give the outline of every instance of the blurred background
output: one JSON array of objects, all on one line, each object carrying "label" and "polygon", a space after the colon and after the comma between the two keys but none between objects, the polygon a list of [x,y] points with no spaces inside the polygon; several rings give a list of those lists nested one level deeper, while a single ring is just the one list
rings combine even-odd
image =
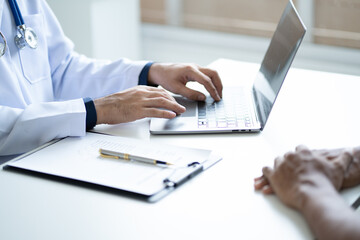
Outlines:
[{"label": "blurred background", "polygon": [[[283,0],[134,0],[47,0],[58,18],[66,34],[75,44],[75,50],[90,57],[113,59],[121,57],[127,57],[134,60],[143,59],[164,62],[191,62],[206,65],[219,58],[225,58],[260,63],[262,59],[282,12],[288,1]],[[307,35],[294,62],[294,67],[350,74],[360,75],[360,0],[293,0],[308,29]]]}]

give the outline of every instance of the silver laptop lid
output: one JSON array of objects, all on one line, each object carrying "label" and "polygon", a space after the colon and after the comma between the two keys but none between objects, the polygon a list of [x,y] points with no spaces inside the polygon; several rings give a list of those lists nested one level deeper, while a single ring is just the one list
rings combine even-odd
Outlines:
[{"label": "silver laptop lid", "polygon": [[261,125],[261,129],[263,129],[266,123],[277,96],[298,49],[305,34],[306,28],[295,8],[291,0],[290,0],[285,9],[270,43],[254,83],[253,90],[254,98],[256,105]]}]

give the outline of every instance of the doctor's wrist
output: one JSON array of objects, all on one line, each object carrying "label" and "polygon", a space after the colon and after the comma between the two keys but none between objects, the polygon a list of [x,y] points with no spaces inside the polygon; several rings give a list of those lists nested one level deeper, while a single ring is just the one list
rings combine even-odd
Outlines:
[{"label": "doctor's wrist", "polygon": [[150,86],[154,87],[158,87],[158,84],[153,83],[150,79],[150,70],[152,67],[154,63],[155,62],[148,62],[144,67],[141,72],[139,76],[139,80],[138,85]]},{"label": "doctor's wrist", "polygon": [[97,122],[97,114],[94,102],[91,98],[83,98],[84,103],[86,111],[86,129],[87,131],[92,129],[96,126]]},{"label": "doctor's wrist", "polygon": [[159,63],[152,63],[150,67],[149,66],[148,75],[148,81],[147,85],[156,87],[160,85],[161,85],[159,81],[162,77],[162,72],[164,71],[163,64]]},{"label": "doctor's wrist", "polygon": [[[113,113],[113,111],[111,109],[113,104],[114,104],[113,100],[114,100],[111,96],[101,97],[103,98],[94,99],[94,105],[96,110],[97,120],[96,124],[108,124],[110,123],[109,118],[109,113]],[[114,122],[110,122],[113,124],[114,124]]]}]

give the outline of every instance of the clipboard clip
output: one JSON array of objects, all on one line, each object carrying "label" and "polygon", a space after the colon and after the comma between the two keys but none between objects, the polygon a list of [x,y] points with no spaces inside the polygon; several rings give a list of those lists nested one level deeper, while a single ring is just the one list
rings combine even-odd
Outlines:
[{"label": "clipboard clip", "polygon": [[163,182],[166,188],[174,188],[180,185],[199,173],[203,170],[203,166],[198,162],[193,162],[189,164],[188,163],[187,167],[177,169],[167,178],[163,180]]}]

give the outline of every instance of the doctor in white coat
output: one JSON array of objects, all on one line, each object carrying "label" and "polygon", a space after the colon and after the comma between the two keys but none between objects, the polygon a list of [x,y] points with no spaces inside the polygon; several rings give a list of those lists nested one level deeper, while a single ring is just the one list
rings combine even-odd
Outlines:
[{"label": "doctor in white coat", "polygon": [[[86,132],[97,124],[105,123],[114,124],[132,121],[147,117],[155,117],[172,118],[186,110],[180,105],[165,91],[151,86],[161,85],[165,89],[195,100],[204,100],[205,96],[201,93],[190,89],[185,86],[188,81],[196,81],[204,85],[215,100],[221,100],[222,85],[218,74],[213,70],[193,65],[173,64],[164,64],[122,59],[113,62],[90,59],[76,53],[73,49],[73,44],[64,34],[54,14],[44,0],[0,0],[0,29],[1,35],[0,56],[0,156],[19,154],[30,150],[53,139],[69,136],[84,136]],[[18,34],[24,34],[29,26],[36,35],[23,35],[30,41],[36,40],[36,48],[32,48],[31,43],[20,50],[13,38]],[[10,7],[15,4],[22,17],[14,18],[14,9]],[[24,26],[19,26],[19,19],[23,21]]]}]

